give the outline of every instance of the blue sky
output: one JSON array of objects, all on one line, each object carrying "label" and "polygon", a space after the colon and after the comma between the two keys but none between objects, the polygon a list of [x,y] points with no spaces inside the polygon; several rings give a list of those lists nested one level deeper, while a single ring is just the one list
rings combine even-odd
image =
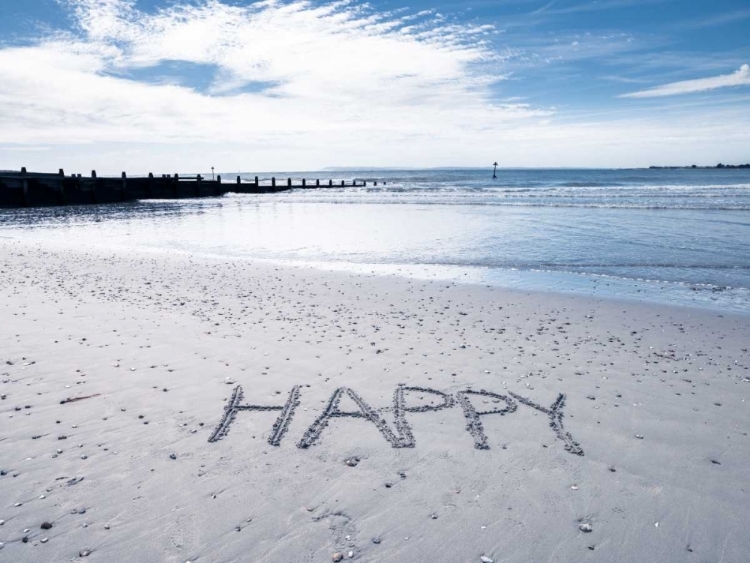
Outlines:
[{"label": "blue sky", "polygon": [[304,2],[222,0],[2,0],[0,12],[0,168],[56,169],[62,166],[114,171],[221,169],[230,170],[308,169],[329,166],[475,166],[496,160],[507,166],[636,166],[750,161],[750,5],[747,1],[575,0]]}]

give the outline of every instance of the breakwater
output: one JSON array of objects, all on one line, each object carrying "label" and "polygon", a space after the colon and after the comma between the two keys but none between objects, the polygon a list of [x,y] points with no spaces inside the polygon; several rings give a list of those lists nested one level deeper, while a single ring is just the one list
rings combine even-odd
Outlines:
[{"label": "breakwater", "polygon": [[272,178],[262,183],[256,175],[253,181],[243,181],[239,175],[235,181],[225,182],[219,175],[214,179],[208,179],[200,175],[189,176],[173,175],[155,175],[151,173],[147,176],[129,177],[124,171],[120,177],[99,177],[94,170],[88,178],[79,174],[67,175],[61,169],[57,174],[27,172],[24,167],[20,172],[12,171],[0,172],[0,207],[26,207],[114,203],[146,199],[172,199],[222,196],[226,193],[273,193],[297,188],[310,189],[365,185],[367,182],[322,180],[318,179],[309,181],[305,178],[295,184],[291,178],[281,179]]}]

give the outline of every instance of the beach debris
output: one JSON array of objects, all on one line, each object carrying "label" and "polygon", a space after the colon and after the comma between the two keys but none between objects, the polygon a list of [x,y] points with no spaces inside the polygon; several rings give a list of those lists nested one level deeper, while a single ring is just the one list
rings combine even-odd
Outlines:
[{"label": "beach debris", "polygon": [[339,552],[335,552],[332,556],[332,561],[335,563],[337,563],[343,560],[344,558],[343,554]]},{"label": "beach debris", "polygon": [[169,459],[175,460],[177,459],[177,455],[175,453],[171,453],[169,457],[171,458]]},{"label": "beach debris", "polygon": [[380,544],[382,541],[383,540],[379,537],[373,537],[371,541],[372,541],[373,544]]},{"label": "beach debris", "polygon": [[42,523],[40,527],[41,529],[46,530],[51,529],[53,526],[53,524],[49,522],[46,521]]},{"label": "beach debris", "polygon": [[60,404],[66,404],[75,402],[100,396],[101,394],[97,393],[92,395],[80,397],[71,398],[67,398],[60,401]]},{"label": "beach debris", "polygon": [[79,551],[79,557],[88,557],[92,552],[93,551],[89,548],[85,548]]},{"label": "beach debris", "polygon": [[344,463],[348,466],[352,467],[356,467],[360,461],[360,457],[351,457],[344,460]]},{"label": "beach debris", "polygon": [[643,435],[637,434],[634,436],[638,439],[643,439],[644,437]]},{"label": "beach debris", "polygon": [[588,523],[584,522],[579,525],[579,529],[583,532],[585,533],[589,533],[593,531],[593,530],[592,526]]},{"label": "beach debris", "polygon": [[493,559],[492,559],[484,555],[480,557],[480,561],[483,563],[494,563]]},{"label": "beach debris", "polygon": [[77,484],[83,481],[84,477],[80,477],[80,478],[75,477],[67,481],[67,486],[72,486]]}]

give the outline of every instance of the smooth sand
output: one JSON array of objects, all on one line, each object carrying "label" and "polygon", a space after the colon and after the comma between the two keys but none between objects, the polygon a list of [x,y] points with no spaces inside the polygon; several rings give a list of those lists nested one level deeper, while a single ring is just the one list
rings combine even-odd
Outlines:
[{"label": "smooth sand", "polygon": [[[361,561],[416,562],[580,562],[747,562],[750,556],[750,400],[750,318],[703,311],[387,277],[363,276],[174,254],[76,249],[57,244],[0,239],[0,382],[0,542],[0,562],[328,562],[337,552]],[[523,397],[545,408],[565,393],[564,428],[584,453],[567,452],[547,413],[515,400],[516,411],[479,417],[489,449],[476,449],[460,402],[441,411],[405,412],[416,445],[395,449],[386,438],[389,431],[398,438],[392,406],[398,383],[456,394],[469,389]],[[315,444],[304,450],[297,446],[338,387],[348,387],[386,420],[382,427],[365,418],[340,417],[330,420]],[[240,411],[223,439],[209,442],[237,385],[245,392],[241,404],[283,406],[294,386],[299,386],[299,403],[277,448],[267,442],[280,411]],[[440,404],[441,398],[426,391],[403,391],[407,407]],[[460,394],[479,410],[506,409],[507,403],[489,396]],[[360,411],[344,391],[340,410]]]}]

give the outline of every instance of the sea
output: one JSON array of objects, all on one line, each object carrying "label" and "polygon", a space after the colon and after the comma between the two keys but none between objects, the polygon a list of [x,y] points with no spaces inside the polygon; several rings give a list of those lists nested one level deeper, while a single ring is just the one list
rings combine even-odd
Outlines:
[{"label": "sea", "polygon": [[345,170],[263,174],[223,173],[225,180],[245,179],[309,181],[367,181],[367,186],[299,190],[270,194],[230,194],[215,198],[143,201],[120,204],[28,209],[0,210],[0,236],[44,240],[59,240],[96,246],[182,252],[382,275],[391,275],[539,291],[568,293],[711,309],[744,314],[750,313],[750,169],[499,169],[495,180],[491,169]]}]

